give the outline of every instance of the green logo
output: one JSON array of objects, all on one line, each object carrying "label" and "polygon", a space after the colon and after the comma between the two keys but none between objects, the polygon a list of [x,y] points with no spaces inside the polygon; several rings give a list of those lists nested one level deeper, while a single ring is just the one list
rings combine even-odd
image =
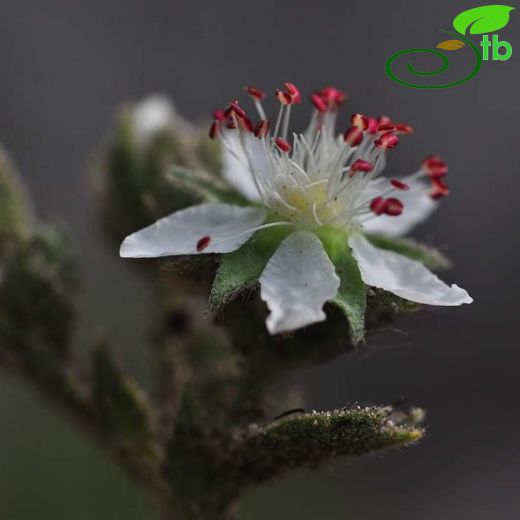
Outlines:
[{"label": "green logo", "polygon": [[[506,61],[512,57],[512,45],[508,42],[499,40],[498,35],[494,34],[490,38],[488,34],[499,30],[508,24],[511,11],[515,8],[504,5],[488,5],[467,10],[457,15],[453,21],[453,26],[456,32],[440,30],[452,37],[439,43],[436,47],[441,50],[425,48],[416,48],[403,50],[395,53],[386,61],[386,72],[393,81],[401,85],[413,88],[426,89],[439,89],[457,86],[468,82],[480,71],[483,61]],[[421,77],[436,76],[447,70],[450,64],[447,55],[440,51],[451,52],[466,48],[470,50],[475,63],[471,72],[462,79],[439,85],[425,85],[416,83],[398,78],[393,69],[396,60],[405,55],[428,54],[440,59],[440,64],[435,70],[425,71],[418,70],[411,62],[407,62],[407,69],[410,74]],[[482,47],[482,51],[469,39],[468,35],[483,35],[479,46]]]}]

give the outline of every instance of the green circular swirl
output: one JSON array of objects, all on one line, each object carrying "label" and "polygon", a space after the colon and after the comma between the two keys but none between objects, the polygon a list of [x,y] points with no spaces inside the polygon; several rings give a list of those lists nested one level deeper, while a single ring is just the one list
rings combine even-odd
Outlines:
[{"label": "green circular swirl", "polygon": [[479,71],[482,65],[482,57],[478,48],[469,40],[459,34],[448,31],[442,30],[442,32],[453,35],[462,40],[472,49],[476,59],[476,64],[472,71],[463,79],[442,85],[421,85],[400,79],[393,73],[392,66],[395,60],[401,56],[407,54],[412,54],[425,53],[432,54],[440,58],[442,62],[438,68],[432,71],[419,71],[410,63],[407,64],[407,68],[410,73],[419,76],[433,76],[443,73],[449,66],[449,61],[446,55],[437,50],[424,48],[406,49],[393,54],[386,62],[386,71],[388,76],[395,82],[402,85],[414,88],[423,89],[442,89],[460,85],[465,83],[474,77]]}]

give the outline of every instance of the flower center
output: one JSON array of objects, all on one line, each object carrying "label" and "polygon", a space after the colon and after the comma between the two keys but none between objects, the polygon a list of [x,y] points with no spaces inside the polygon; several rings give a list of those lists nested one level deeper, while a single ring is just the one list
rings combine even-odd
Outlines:
[{"label": "flower center", "polygon": [[302,186],[280,187],[280,195],[284,202],[277,202],[274,206],[274,214],[279,217],[282,217],[290,221],[298,228],[312,230],[320,227],[335,217],[340,210],[340,205],[337,200],[328,201],[328,180],[326,179]]}]

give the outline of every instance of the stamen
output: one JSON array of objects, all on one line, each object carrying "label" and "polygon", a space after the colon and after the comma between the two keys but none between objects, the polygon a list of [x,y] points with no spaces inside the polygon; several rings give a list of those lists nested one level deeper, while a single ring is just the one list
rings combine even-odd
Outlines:
[{"label": "stamen", "polygon": [[363,140],[363,132],[360,128],[353,126],[345,132],[344,137],[344,141],[350,145],[350,146],[355,147],[359,146]]},{"label": "stamen", "polygon": [[284,85],[288,92],[291,97],[291,104],[300,104],[301,102],[301,95],[299,90],[293,83],[289,82],[285,82]]},{"label": "stamen", "polygon": [[386,206],[386,201],[383,197],[379,196],[374,199],[373,200],[370,205],[370,210],[377,215],[381,215],[385,212]]},{"label": "stamen", "polygon": [[395,147],[399,144],[399,139],[396,135],[391,132],[383,133],[374,143],[374,147],[382,149],[391,149]]},{"label": "stamen", "polygon": [[410,188],[411,187],[407,184],[397,179],[393,179],[390,181],[392,186],[398,190],[405,191],[409,190]]},{"label": "stamen", "polygon": [[323,226],[323,222],[320,219],[317,213],[317,202],[314,202],[312,206],[313,215],[315,220],[318,225]]},{"label": "stamen", "polygon": [[396,130],[396,126],[393,124],[389,123],[387,124],[379,125],[378,130],[380,132],[385,132],[383,133],[390,132],[391,132]]},{"label": "stamen", "polygon": [[275,142],[276,146],[282,151],[287,153],[291,151],[291,145],[284,139],[280,137],[276,137]]},{"label": "stamen", "polygon": [[255,127],[251,121],[246,115],[244,118],[240,119],[241,124],[243,129],[248,132],[251,133],[254,131]]},{"label": "stamen", "polygon": [[413,133],[414,131],[413,127],[411,125],[407,124],[400,123],[395,125],[395,131],[399,133],[406,134],[408,135]]},{"label": "stamen", "polygon": [[233,111],[237,116],[238,117],[242,119],[246,117],[246,114],[244,110],[239,106],[238,101],[233,101],[235,102],[230,103],[229,107],[231,111]]},{"label": "stamen", "polygon": [[288,132],[290,119],[291,108],[292,104],[289,104],[285,109],[284,117],[283,119],[282,130],[281,134],[283,138],[283,139],[287,139]]},{"label": "stamen", "polygon": [[350,167],[351,171],[355,173],[360,171],[366,173],[372,171],[374,167],[373,164],[367,161],[361,159],[357,159]]},{"label": "stamen", "polygon": [[215,110],[213,113],[213,114],[215,121],[223,122],[226,118],[224,111],[220,110]]},{"label": "stamen", "polygon": [[404,206],[402,202],[398,199],[394,198],[390,198],[386,199],[386,206],[385,211],[386,215],[391,216],[398,216],[402,214]]},{"label": "stamen", "polygon": [[263,138],[267,136],[269,132],[270,126],[270,122],[267,120],[262,120],[257,123],[257,124],[254,129],[254,133],[255,137],[260,138],[258,139]]},{"label": "stamen", "polygon": [[334,87],[328,86],[322,89],[320,93],[325,102],[331,107],[337,107],[343,103],[348,97],[346,93]]},{"label": "stamen", "polygon": [[432,189],[430,193],[430,197],[435,200],[448,196],[450,192],[449,188],[447,186],[441,178],[432,178]]},{"label": "stamen", "polygon": [[208,234],[199,239],[196,245],[196,248],[197,252],[201,252],[209,246],[211,242],[211,238]]},{"label": "stamen", "polygon": [[386,125],[392,124],[391,118],[385,115],[382,115],[377,118],[378,127],[380,127]]},{"label": "stamen", "polygon": [[275,199],[276,200],[284,205],[284,206],[292,211],[296,211],[298,209],[297,208],[290,204],[276,191],[274,191],[272,195]]},{"label": "stamen", "polygon": [[278,100],[283,106],[291,104],[292,100],[292,96],[288,93],[278,89],[275,91],[275,95]]},{"label": "stamen", "polygon": [[369,125],[369,121],[367,117],[359,113],[356,113],[351,116],[351,120],[352,126],[356,127],[364,131],[368,129]]},{"label": "stamen", "polygon": [[217,136],[219,132],[220,123],[217,121],[215,121],[211,124],[209,132],[209,136],[211,139],[215,139]]},{"label": "stamen", "polygon": [[266,96],[265,92],[264,92],[257,88],[253,86],[249,86],[245,87],[246,92],[255,100],[258,101],[262,101]]},{"label": "stamen", "polygon": [[323,112],[326,110],[327,106],[325,102],[319,94],[315,93],[314,92],[311,96],[311,100],[315,107],[319,112]]},{"label": "stamen", "polygon": [[377,133],[379,124],[377,120],[373,117],[369,117],[368,120],[369,121],[368,132],[369,134],[374,135]]},{"label": "stamen", "polygon": [[391,216],[397,216],[401,215],[404,207],[402,202],[398,199],[394,198],[390,198],[386,199],[380,196],[373,199],[370,205],[370,209],[374,214],[378,216],[384,214]]},{"label": "stamen", "polygon": [[[289,160],[290,164],[308,181],[309,181],[309,177],[303,168],[293,160]],[[316,181],[314,184],[316,184],[324,182],[328,182],[327,180],[323,180],[321,181]],[[312,184],[308,184],[307,187],[311,186]]]},{"label": "stamen", "polygon": [[448,166],[439,156],[435,155],[430,155],[425,158],[422,162],[422,167],[428,174],[432,179],[438,179],[443,177],[447,174],[448,170]]}]

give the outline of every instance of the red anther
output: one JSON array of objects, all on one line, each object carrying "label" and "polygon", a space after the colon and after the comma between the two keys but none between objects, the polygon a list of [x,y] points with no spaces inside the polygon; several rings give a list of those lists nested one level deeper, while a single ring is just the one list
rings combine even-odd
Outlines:
[{"label": "red anther", "polygon": [[326,103],[321,96],[317,93],[313,93],[311,96],[311,100],[315,107],[319,112],[323,112],[327,109],[327,105]]},{"label": "red anther", "polygon": [[362,172],[367,173],[373,170],[373,164],[367,161],[361,159],[357,159],[350,167],[352,172],[357,172],[361,171]]},{"label": "red anther", "polygon": [[350,145],[350,146],[355,147],[359,146],[363,140],[363,131],[357,127],[353,126],[346,131],[344,135],[344,141]]},{"label": "red anther", "polygon": [[383,134],[374,142],[374,146],[381,149],[391,149],[398,145],[400,139],[396,135],[391,132],[388,132]]},{"label": "red anther", "polygon": [[279,102],[283,105],[287,105],[292,103],[292,97],[289,93],[281,91],[282,90],[277,89],[275,93],[275,95]]},{"label": "red anther", "polygon": [[248,94],[254,99],[258,101],[264,100],[263,99],[267,96],[264,92],[253,86],[247,86],[245,89]]},{"label": "red anther", "polygon": [[351,116],[351,121],[352,125],[364,131],[368,129],[369,125],[369,121],[367,117],[361,114],[357,113],[356,113]]},{"label": "red anther", "polygon": [[291,151],[291,145],[284,139],[280,137],[275,138],[275,143],[280,150],[287,153]]},{"label": "red anther", "polygon": [[448,171],[448,167],[444,161],[440,157],[436,155],[430,155],[423,160],[421,165],[428,174],[432,179],[438,179],[444,177]]},{"label": "red anther", "polygon": [[198,253],[204,250],[210,245],[211,241],[211,236],[207,235],[199,239],[196,245],[196,249]]},{"label": "red anther", "polygon": [[379,124],[377,120],[373,117],[369,117],[368,120],[368,132],[373,135],[377,133]]},{"label": "red anther", "polygon": [[217,136],[219,132],[219,129],[220,125],[218,121],[215,121],[211,124],[209,132],[209,136],[211,139],[215,139]]},{"label": "red anther", "polygon": [[399,133],[406,134],[411,134],[415,131],[414,130],[412,126],[407,124],[399,123],[400,124],[395,124],[395,131]]},{"label": "red anther", "polygon": [[252,133],[253,132],[255,127],[251,121],[247,116],[244,116],[244,118],[240,119],[241,124],[243,129],[248,132]]},{"label": "red anther", "polygon": [[329,106],[332,105],[338,106],[344,102],[347,98],[347,94],[344,92],[334,87],[328,86],[322,89],[320,93],[322,97],[327,103]]},{"label": "red anther", "polygon": [[289,82],[285,82],[284,85],[287,90],[287,91],[291,97],[291,103],[294,104],[300,104],[301,102],[301,95],[299,90],[293,83]]},{"label": "red anther", "polygon": [[447,186],[442,179],[438,178],[432,178],[432,188],[430,192],[430,197],[435,200],[448,196],[450,192],[449,188]]},{"label": "red anther", "polygon": [[235,102],[230,103],[229,108],[238,116],[236,117],[242,118],[246,117],[246,113],[245,112],[239,105],[237,101],[233,101]]},{"label": "red anther", "polygon": [[348,98],[348,94],[340,90],[336,90],[335,101],[336,104],[339,105],[343,104]]},{"label": "red anther", "polygon": [[370,205],[370,210],[378,216],[384,213],[386,209],[387,203],[387,202],[383,197],[379,196],[372,200],[372,201]]},{"label": "red anther", "polygon": [[397,179],[393,179],[390,181],[392,186],[398,190],[405,191],[409,190],[410,188],[411,187],[407,184]]},{"label": "red anther", "polygon": [[391,118],[385,115],[381,115],[383,116],[379,116],[377,119],[378,126],[386,125],[388,124],[392,124]]},{"label": "red anther", "polygon": [[260,138],[262,138],[266,136],[269,132],[270,126],[270,122],[267,120],[260,120],[256,125],[254,129],[254,133],[255,137]]},{"label": "red anther", "polygon": [[385,124],[379,125],[378,130],[380,132],[389,132],[394,131],[396,130],[396,126],[393,124],[388,123],[390,124]]},{"label": "red anther", "polygon": [[234,111],[232,107],[232,104],[235,103],[235,104],[239,102],[235,100],[235,101],[228,104],[224,110],[224,116],[227,118],[229,118],[233,116],[234,115]]},{"label": "red anther", "polygon": [[324,100],[329,104],[334,102],[335,97],[336,93],[336,89],[335,88],[330,86],[325,86],[320,92],[320,93]]},{"label": "red anther", "polygon": [[224,121],[226,117],[223,110],[215,110],[213,113],[213,114],[215,121],[220,121],[220,122]]},{"label": "red anther", "polygon": [[403,210],[404,207],[402,202],[398,199],[394,198],[389,198],[387,199],[386,200],[386,206],[384,210],[385,214],[389,216],[398,216],[402,214]]}]

